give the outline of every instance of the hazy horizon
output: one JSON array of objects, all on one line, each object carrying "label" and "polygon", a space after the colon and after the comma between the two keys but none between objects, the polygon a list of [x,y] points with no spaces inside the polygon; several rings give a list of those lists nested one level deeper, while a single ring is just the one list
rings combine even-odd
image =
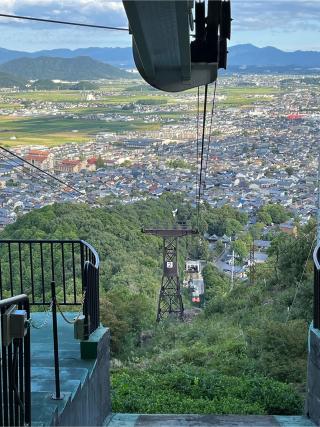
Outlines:
[{"label": "hazy horizon", "polygon": [[[93,46],[95,45],[87,46],[80,46],[73,48],[71,48],[64,46],[52,48],[36,49],[21,49],[23,48],[11,49],[6,47],[0,44],[0,49],[5,49],[15,51],[25,52],[29,53],[33,53],[44,50],[66,50],[75,51],[81,49],[112,48],[116,49],[119,48],[131,48],[131,45],[125,46],[110,46],[106,45],[102,46]],[[229,47],[231,48],[235,46],[244,45],[251,45],[261,49],[270,47],[273,48],[278,49],[284,52],[309,51],[312,52],[320,52],[320,48],[318,49],[291,49],[293,50],[282,49],[278,46],[270,45],[259,46],[254,43],[230,43]]]}]

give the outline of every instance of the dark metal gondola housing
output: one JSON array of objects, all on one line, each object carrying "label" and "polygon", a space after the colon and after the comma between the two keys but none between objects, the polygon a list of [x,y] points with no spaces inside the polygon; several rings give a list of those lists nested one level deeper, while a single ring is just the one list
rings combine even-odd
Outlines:
[{"label": "dark metal gondola housing", "polygon": [[[208,7],[208,17],[205,16],[205,4],[201,2],[195,2],[188,0],[124,0],[123,4],[128,18],[130,31],[132,35],[133,55],[137,69],[146,82],[158,89],[169,92],[177,92],[212,83],[217,79],[219,64],[226,66],[226,40],[230,34],[230,0],[209,0]],[[223,27],[223,38],[225,42],[221,43],[220,31]],[[195,35],[191,34],[195,21]],[[219,53],[222,44],[224,52]],[[195,8],[195,20],[193,10]]]}]

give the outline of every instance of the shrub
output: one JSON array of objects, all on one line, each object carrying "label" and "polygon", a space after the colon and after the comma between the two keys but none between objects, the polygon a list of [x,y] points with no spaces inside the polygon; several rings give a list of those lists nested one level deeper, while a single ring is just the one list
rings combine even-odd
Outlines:
[{"label": "shrub", "polygon": [[118,372],[114,372],[112,376],[113,402],[113,412],[152,413],[191,413],[204,414],[208,413],[227,414],[300,414],[302,409],[301,399],[291,386],[263,377],[230,376],[221,374],[213,370],[208,370],[186,366],[181,368],[169,367],[166,372],[160,372],[156,366],[146,369],[129,368]]}]

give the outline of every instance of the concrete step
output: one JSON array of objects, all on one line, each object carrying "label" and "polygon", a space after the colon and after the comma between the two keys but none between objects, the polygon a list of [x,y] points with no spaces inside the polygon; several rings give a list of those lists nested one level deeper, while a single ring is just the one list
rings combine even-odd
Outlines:
[{"label": "concrete step", "polygon": [[[80,363],[82,367],[92,369],[92,360],[82,360],[80,357],[80,349],[72,350],[59,350],[59,361],[60,367],[78,367]],[[54,367],[54,356],[52,351],[42,350],[36,350],[32,349],[31,359],[32,367]]]},{"label": "concrete step", "polygon": [[[37,341],[34,341],[39,338],[37,337],[33,337],[32,346],[32,350],[33,352],[42,351],[45,349],[47,351],[53,351],[53,338],[50,336],[45,339]],[[64,351],[68,350],[73,351],[78,349],[80,353],[80,345],[78,341],[73,338],[71,338],[69,342],[64,342],[64,340],[59,340],[59,352],[63,349]]]},{"label": "concrete step", "polygon": [[170,415],[161,414],[159,415],[153,414],[147,415],[131,414],[114,414],[106,421],[105,426],[112,427],[307,427],[316,426],[309,419],[303,416],[259,416],[251,415],[247,416],[239,415]]},{"label": "concrete step", "polygon": [[50,425],[53,415],[57,410],[62,411],[67,403],[71,398],[71,393],[64,393],[63,399],[58,401],[52,399],[51,393],[45,392],[32,392],[32,411],[31,415],[32,421],[32,426],[46,426]]},{"label": "concrete step", "polygon": [[[80,360],[80,356],[78,359],[71,357],[67,357],[59,359],[60,368],[70,368],[78,366],[81,364],[81,367],[86,368],[90,370],[92,369],[92,362],[89,360]],[[39,357],[37,358],[32,359],[32,366],[33,368],[40,367],[48,367],[53,368],[54,366],[54,360],[47,357],[47,358],[43,357],[43,358]]]},{"label": "concrete step", "polygon": [[[54,378],[52,379],[47,379],[39,380],[39,379],[33,382],[32,381],[31,392],[45,392],[51,394],[55,393],[55,382]],[[70,379],[64,380],[62,378],[60,385],[60,389],[62,393],[69,392],[73,394],[75,394],[82,383],[78,380],[74,379],[74,380]]]},{"label": "concrete step", "polygon": [[[54,356],[53,351],[50,351],[41,349],[41,350],[36,347],[37,348],[32,348],[31,354],[32,360],[36,360],[45,358],[49,359],[53,359]],[[79,360],[80,358],[80,349],[74,349],[68,350],[62,349],[64,350],[59,350],[59,360],[61,360],[67,358],[71,358]]]},{"label": "concrete step", "polygon": [[[66,391],[74,392],[74,381],[78,383],[84,383],[88,374],[88,369],[84,368],[70,368],[60,367],[60,379],[61,385],[65,385],[69,384],[71,388]],[[32,387],[34,391],[52,391],[52,386],[47,390],[36,390],[38,383],[41,388],[46,381],[49,384],[54,383],[55,376],[54,375],[55,372],[53,367],[32,367],[31,372]]]}]

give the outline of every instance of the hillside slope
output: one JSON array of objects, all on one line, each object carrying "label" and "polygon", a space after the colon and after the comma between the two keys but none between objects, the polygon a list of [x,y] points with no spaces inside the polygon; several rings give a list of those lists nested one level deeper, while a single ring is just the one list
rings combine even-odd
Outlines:
[{"label": "hillside slope", "polygon": [[0,72],[0,88],[6,88],[17,87],[22,88],[26,86],[27,81],[22,78],[17,77],[7,73]]},{"label": "hillside slope", "polygon": [[[306,374],[307,346],[307,332],[312,310],[312,262],[306,263],[308,250],[314,239],[314,224],[309,224],[299,231],[297,238],[280,233],[272,240],[268,264],[256,269],[255,286],[243,281],[237,281],[230,288],[230,278],[219,272],[209,262],[203,273],[206,287],[206,303],[204,311],[191,322],[181,322],[170,319],[155,326],[155,314],[160,281],[162,240],[143,234],[140,227],[173,223],[172,210],[178,208],[178,219],[195,222],[197,211],[179,197],[168,194],[157,200],[150,200],[126,206],[118,205],[102,208],[91,208],[86,205],[74,205],[64,204],[48,206],[25,215],[1,233],[1,238],[20,239],[85,239],[96,248],[101,258],[101,306],[102,320],[111,330],[114,366],[112,379],[113,387],[113,411],[127,413],[220,413],[292,415],[302,413]],[[221,235],[228,220],[234,222],[237,211],[230,207],[217,209],[202,206],[202,231],[222,226]],[[188,241],[181,239],[181,266],[188,252],[191,258],[212,259],[212,255],[202,252],[206,243],[195,236]],[[141,343],[141,332],[146,332],[147,340]],[[288,305],[290,309],[290,319],[288,319]],[[290,307],[294,297],[295,305]]]},{"label": "hillside slope", "polygon": [[110,65],[96,61],[88,57],[78,57],[69,59],[53,57],[40,57],[38,58],[22,58],[13,60],[0,65],[0,71],[15,76],[28,80],[47,79],[55,79],[71,81],[86,80],[108,79],[125,78],[132,78],[131,74]]}]

